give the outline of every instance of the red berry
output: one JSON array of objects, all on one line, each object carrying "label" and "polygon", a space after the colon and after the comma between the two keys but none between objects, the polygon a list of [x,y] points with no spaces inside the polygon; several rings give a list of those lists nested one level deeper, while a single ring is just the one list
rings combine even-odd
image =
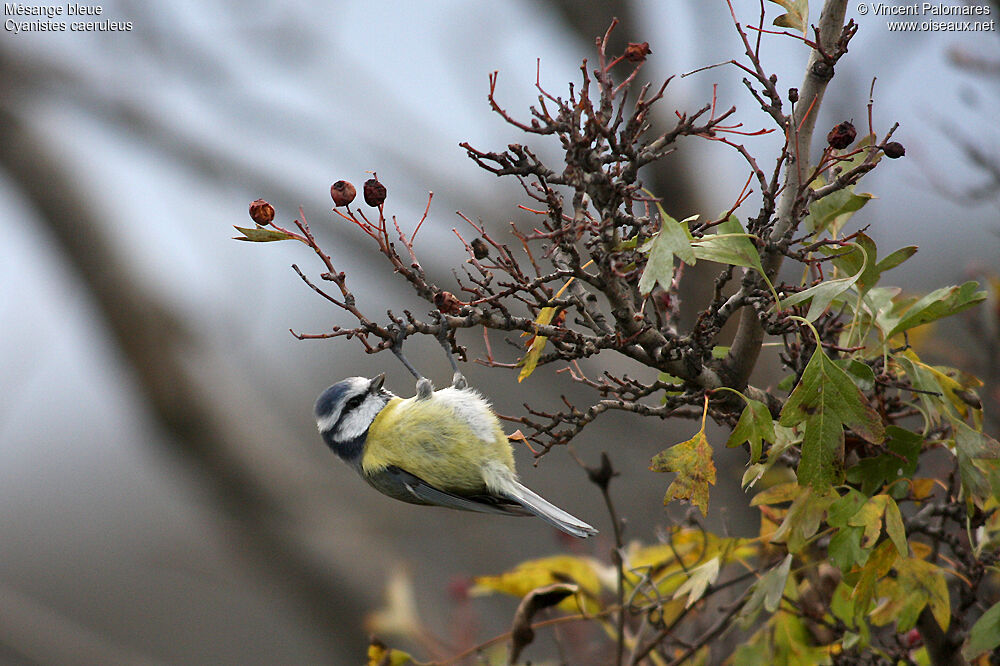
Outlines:
[{"label": "red berry", "polygon": [[363,190],[364,199],[367,204],[372,207],[377,207],[383,204],[387,193],[385,186],[375,178],[371,178],[364,183]]},{"label": "red berry", "polygon": [[897,159],[905,155],[905,148],[900,142],[890,142],[883,147],[883,151],[886,156],[891,159]]},{"label": "red berry", "polygon": [[853,143],[857,135],[856,130],[851,122],[845,121],[837,125],[828,133],[827,140],[829,145],[835,149],[840,150],[846,148]]},{"label": "red berry", "polygon": [[266,226],[272,222],[275,216],[275,210],[272,205],[262,199],[258,199],[250,203],[249,209],[249,213],[252,220],[257,224],[261,226]]},{"label": "red berry", "polygon": [[335,207],[345,206],[350,204],[356,198],[356,189],[349,181],[339,180],[332,185],[330,189],[330,193],[334,203]]}]

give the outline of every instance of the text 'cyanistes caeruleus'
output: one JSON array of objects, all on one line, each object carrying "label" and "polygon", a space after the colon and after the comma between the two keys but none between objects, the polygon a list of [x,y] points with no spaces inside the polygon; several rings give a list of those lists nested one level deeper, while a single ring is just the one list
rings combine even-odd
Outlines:
[{"label": "text 'cyanistes caeruleus'", "polygon": [[511,445],[489,403],[468,386],[449,355],[456,370],[452,386],[436,391],[429,380],[422,378],[394,348],[407,367],[417,378],[417,396],[403,399],[383,388],[384,374],[371,379],[360,377],[347,378],[323,391],[315,406],[318,430],[330,449],[354,467],[367,482],[384,494],[409,503],[432,505],[479,512],[538,516],[560,530],[582,538],[598,533],[593,527],[558,508],[518,482]]}]

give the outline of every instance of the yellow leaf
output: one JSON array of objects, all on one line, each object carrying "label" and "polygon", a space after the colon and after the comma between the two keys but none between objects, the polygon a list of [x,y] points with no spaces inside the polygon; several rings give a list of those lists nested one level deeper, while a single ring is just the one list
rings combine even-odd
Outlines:
[{"label": "yellow leaf", "polygon": [[917,478],[912,481],[912,494],[915,500],[922,500],[927,498],[932,493],[937,482],[932,478]]},{"label": "yellow leaf", "polygon": [[797,481],[792,481],[771,487],[759,493],[752,498],[750,506],[769,505],[783,503],[792,501],[805,491],[803,487],[799,485]]},{"label": "yellow leaf", "polygon": [[372,639],[367,652],[367,666],[403,666],[416,663],[409,654],[396,649],[388,648],[376,639]]},{"label": "yellow leaf", "polygon": [[626,575],[626,586],[629,593],[639,584],[652,584],[660,597],[672,595],[685,580],[686,571],[710,558],[716,558],[724,565],[736,561],[745,561],[759,555],[760,545],[757,540],[719,537],[699,529],[678,526],[671,529],[667,535],[668,543],[645,546],[633,544],[627,548],[624,557],[624,564]]},{"label": "yellow leaf", "polygon": [[898,557],[898,553],[893,545],[889,541],[885,541],[874,550],[861,570],[861,574],[851,596],[854,606],[855,618],[859,619],[869,612],[869,607],[875,597],[876,583],[889,572]]},{"label": "yellow leaf", "polygon": [[[577,584],[584,593],[586,611],[593,612],[599,609],[596,602],[589,603],[591,599],[596,598],[601,591],[603,577],[613,581],[613,576],[604,575],[603,566],[592,558],[559,555],[522,562],[513,569],[497,576],[484,576],[475,578],[476,584],[470,592],[477,596],[498,592],[522,598],[536,589],[557,583],[573,582]],[[558,607],[571,613],[580,610],[575,596],[561,601]]]},{"label": "yellow leaf", "polygon": [[950,598],[944,571],[935,564],[914,558],[899,558],[895,567],[898,573],[899,586],[908,592],[913,606],[913,621],[916,622],[916,615],[925,605],[929,606],[936,621],[943,631],[947,631],[950,623]]},{"label": "yellow leaf", "polygon": [[676,472],[677,476],[667,489],[664,499],[664,505],[675,499],[689,501],[698,507],[704,515],[708,515],[709,485],[714,485],[716,480],[716,470],[712,457],[712,449],[703,431],[699,431],[693,438],[664,450],[652,459],[650,469],[655,472]]},{"label": "yellow leaf", "polygon": [[[522,367],[518,377],[518,382],[520,383],[534,372],[538,361],[547,342],[547,338],[536,334],[533,339],[527,352],[520,362]],[[552,307],[546,307],[541,309],[538,316],[534,322],[536,326],[545,326],[550,324],[556,313],[556,308]]]}]

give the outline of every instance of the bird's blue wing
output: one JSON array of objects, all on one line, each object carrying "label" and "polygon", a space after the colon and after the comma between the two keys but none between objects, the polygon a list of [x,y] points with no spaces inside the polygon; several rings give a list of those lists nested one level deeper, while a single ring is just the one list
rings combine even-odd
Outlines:
[{"label": "bird's blue wing", "polygon": [[399,500],[411,503],[441,506],[454,509],[486,513],[524,516],[532,514],[519,504],[507,498],[484,495],[463,496],[444,491],[429,484],[418,477],[398,467],[390,465],[380,472],[365,475],[365,479],[380,492]]}]

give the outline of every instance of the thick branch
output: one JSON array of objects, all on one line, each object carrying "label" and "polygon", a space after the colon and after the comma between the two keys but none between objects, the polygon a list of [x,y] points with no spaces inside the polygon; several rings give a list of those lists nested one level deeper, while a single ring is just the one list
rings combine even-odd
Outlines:
[{"label": "thick branch", "polygon": [[[820,48],[812,51],[798,99],[786,128],[789,154],[783,191],[777,207],[775,223],[771,230],[769,241],[775,244],[782,244],[804,213],[801,209],[801,196],[810,163],[810,148],[817,118],[825,90],[834,73],[833,64],[829,62],[829,54],[834,53],[842,35],[847,4],[846,0],[827,0],[824,4],[819,24]],[[759,355],[765,333],[754,308],[743,307],[736,335],[725,363],[732,386],[741,387],[747,382]],[[773,246],[762,254],[762,263],[772,282],[781,267],[783,254]],[[755,283],[759,278],[749,276]]]}]

